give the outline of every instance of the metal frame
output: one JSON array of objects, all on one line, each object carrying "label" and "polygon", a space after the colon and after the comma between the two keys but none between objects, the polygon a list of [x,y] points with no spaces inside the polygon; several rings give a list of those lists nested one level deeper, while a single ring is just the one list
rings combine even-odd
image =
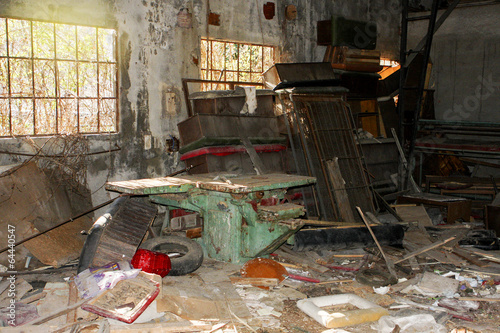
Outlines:
[{"label": "metal frame", "polygon": [[[77,110],[76,119],[76,133],[85,134],[92,134],[109,133],[111,131],[101,131],[101,118],[100,106],[103,101],[114,101],[115,112],[114,125],[115,129],[111,133],[116,133],[119,126],[118,120],[119,115],[118,68],[118,56],[117,29],[115,28],[79,25],[75,24],[58,23],[28,19],[3,17],[6,30],[6,55],[1,55],[0,60],[7,59],[7,69],[8,75],[7,79],[8,91],[8,95],[4,96],[0,95],[0,100],[8,100],[9,127],[8,134],[0,137],[10,137],[18,135],[43,136],[52,135],[61,133],[60,122],[60,101],[67,100],[72,100],[76,101]],[[31,48],[29,57],[25,56],[12,56],[10,52],[9,41],[9,20],[17,20],[29,22]],[[32,99],[33,121],[32,132],[24,134],[13,133],[12,100]],[[13,96],[11,76],[11,60],[22,60],[31,62],[31,85],[29,95]],[[35,57],[34,50],[33,23],[43,23],[52,25],[53,32],[54,58]],[[54,77],[54,96],[36,96],[35,91],[35,61],[48,61],[52,62],[55,70]],[[58,58],[57,51],[57,40],[56,27],[60,25],[68,25],[74,27],[75,55],[75,59],[64,59]],[[58,64],[63,63],[74,63],[76,66],[77,95],[73,97],[67,97],[59,96],[59,69]],[[55,131],[41,132],[37,124],[37,116],[36,107],[37,101],[44,101],[42,100],[55,102]],[[97,67],[96,72],[96,97],[84,97],[80,96],[80,86],[79,82],[80,68],[79,64],[93,64]],[[82,27],[95,29],[95,44],[96,60],[85,60],[79,59],[78,27]],[[80,105],[83,100],[97,101],[97,130],[85,132],[81,130],[80,118]],[[114,30],[116,33],[114,37],[114,61],[101,61],[99,53],[99,30],[103,29],[110,30]],[[100,95],[100,65],[109,65],[114,66],[114,75],[115,77],[113,81],[115,88],[114,96],[110,97],[104,97]]]},{"label": "metal frame", "polygon": [[[233,81],[236,82],[240,82],[240,73],[245,73],[250,75],[250,80],[252,80],[252,75],[260,75],[265,71],[264,66],[264,48],[271,48],[271,58],[274,64],[275,50],[275,46],[271,45],[239,42],[226,40],[222,40],[207,38],[201,38],[201,42],[207,42],[206,53],[207,57],[205,63],[201,60],[201,66],[200,71],[206,71],[206,81],[216,82],[215,89],[211,83],[209,88],[207,84],[207,88],[214,90],[218,89],[219,84],[225,84],[224,81],[229,82]],[[219,43],[223,43],[224,53],[225,54],[227,44],[236,44],[238,49],[237,70],[228,70],[227,68],[226,57],[224,57],[224,69],[213,69],[213,42]],[[254,71],[253,69],[252,58],[250,54],[250,70],[246,71],[240,69],[240,54],[239,49],[242,45],[252,47],[261,47],[261,53],[260,58],[261,71]],[[234,73],[238,80],[227,80],[227,73]],[[220,72],[219,78],[214,78],[213,75],[216,72]],[[227,89],[227,86],[222,89]],[[229,89],[233,89],[230,86]]]}]

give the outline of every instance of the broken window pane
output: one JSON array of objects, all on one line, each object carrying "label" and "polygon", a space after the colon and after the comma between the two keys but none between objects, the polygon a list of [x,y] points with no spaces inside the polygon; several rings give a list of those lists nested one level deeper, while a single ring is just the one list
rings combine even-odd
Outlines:
[{"label": "broken window pane", "polygon": [[65,134],[78,133],[78,116],[77,99],[60,99],[58,103],[58,133]]},{"label": "broken window pane", "polygon": [[99,107],[100,121],[100,132],[112,132],[116,131],[116,115],[117,117],[116,108],[116,99],[105,99],[100,101]]},{"label": "broken window pane", "polygon": [[116,96],[116,65],[112,64],[99,64],[99,97],[112,97]]},{"label": "broken window pane", "polygon": [[97,60],[96,35],[96,29],[89,27],[77,27],[78,45],[78,60]]},{"label": "broken window pane", "polygon": [[47,60],[34,60],[34,82],[35,86],[34,89],[34,93],[36,97],[56,97],[55,80],[55,62]]},{"label": "broken window pane", "polygon": [[76,59],[76,27],[71,25],[56,24],[56,55],[58,59],[69,59],[73,60]]},{"label": "broken window pane", "polygon": [[6,19],[4,18],[0,18],[0,56],[6,56],[7,54],[7,42],[6,23]]},{"label": "broken window pane", "polygon": [[6,58],[0,58],[0,97],[8,97],[9,95],[8,82],[8,59]]},{"label": "broken window pane", "polygon": [[99,121],[98,114],[98,110],[97,99],[80,99],[79,106],[79,121],[80,127],[79,131],[82,133],[94,133],[98,131],[99,126],[98,119]]},{"label": "broken window pane", "polygon": [[262,47],[254,45],[252,45],[251,47],[250,45],[251,63],[251,68],[252,72],[262,72]]},{"label": "broken window pane", "polygon": [[[219,80],[239,82],[262,82],[261,74],[268,69],[274,64],[274,47],[254,44],[239,43],[230,41],[212,40],[202,39],[200,45],[201,50],[200,73],[202,79],[215,80]],[[230,84],[212,84],[208,83],[200,85],[203,91],[214,89],[220,90],[229,88]],[[221,75],[221,69],[223,74]]]},{"label": "broken window pane", "polygon": [[33,99],[11,99],[12,125],[12,129],[13,135],[30,135],[34,134],[34,128],[33,105]]},{"label": "broken window pane", "polygon": [[16,97],[30,97],[33,95],[32,78],[32,69],[31,60],[17,59],[10,59],[10,70],[11,92],[11,96]]},{"label": "broken window pane", "polygon": [[72,98],[77,96],[77,64],[72,62],[58,62],[58,93],[60,98],[66,98],[70,97]]},{"label": "broken window pane", "polygon": [[115,44],[116,38],[116,31],[111,29],[98,29],[99,40],[98,49],[99,57],[99,61],[108,62],[116,62],[115,50],[116,46]]},{"label": "broken window pane", "polygon": [[35,126],[36,133],[34,134],[40,135],[56,133],[57,129],[56,124],[56,99],[36,99],[35,102],[35,117],[36,127]]},{"label": "broken window pane", "polygon": [[97,65],[92,63],[80,63],[79,66],[78,79],[79,93],[79,97],[97,97]]},{"label": "broken window pane", "polygon": [[55,57],[54,30],[54,24],[50,23],[37,22],[33,22],[33,52],[35,58],[41,58],[52,59]]},{"label": "broken window pane", "polygon": [[7,136],[11,134],[10,131],[10,118],[9,101],[8,99],[0,98],[0,136]]},{"label": "broken window pane", "polygon": [[21,20],[16,20],[8,19],[8,23],[9,49],[9,56],[14,57],[31,57],[31,29],[29,21]]},{"label": "broken window pane", "polygon": [[[16,19],[0,19],[0,136],[23,135],[42,135],[72,133],[99,133],[101,129],[107,132],[116,131],[118,91],[117,87],[116,30]],[[102,99],[107,99],[102,108],[98,102]],[[104,125],[100,126],[101,118],[105,120]]]}]

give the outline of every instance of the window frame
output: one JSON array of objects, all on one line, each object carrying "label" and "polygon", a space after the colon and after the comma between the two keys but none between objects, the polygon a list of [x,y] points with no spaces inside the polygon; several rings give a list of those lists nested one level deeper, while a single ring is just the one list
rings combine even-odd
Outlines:
[{"label": "window frame", "polygon": [[[92,135],[117,134],[120,129],[120,93],[119,84],[120,80],[118,42],[118,31],[117,27],[73,23],[0,15],[0,24],[5,24],[5,55],[0,55],[0,61],[6,58],[7,68],[7,93],[3,96],[0,92],[0,101],[6,100],[8,104],[8,134],[0,133],[0,138],[33,137],[48,137],[56,135],[75,134],[88,136]],[[30,34],[29,39],[30,45],[29,50],[30,56],[14,56],[10,54],[9,27],[9,20],[23,21],[28,22]],[[29,61],[31,68],[31,84],[28,93],[17,96],[13,94],[12,87],[15,80],[11,80],[11,60],[20,60]],[[54,76],[54,96],[36,96],[35,65],[37,61],[53,62]],[[14,133],[13,122],[17,119],[23,120],[23,117],[13,118],[12,105],[14,100],[31,100],[32,134],[22,134]],[[51,29],[53,34],[53,58],[47,57],[35,56],[34,35],[34,25],[39,23],[52,25]],[[73,59],[58,58],[57,37],[57,26],[74,26],[74,34],[75,54]],[[69,97],[59,96],[60,68],[62,63],[73,64],[76,70],[76,95]],[[96,95],[89,97],[80,95],[81,82],[79,76],[81,64],[89,64],[96,67],[95,75]],[[95,42],[94,47],[95,59],[79,59],[79,50],[78,46],[82,43],[79,39],[78,34],[79,28],[91,28],[95,34]],[[37,128],[37,120],[36,103],[43,100],[54,103],[55,107],[53,119],[54,124],[54,132],[51,126],[44,129]],[[97,121],[96,130],[84,131],[81,125],[81,103],[84,99],[94,103],[97,109],[95,113]],[[72,111],[69,116],[76,119],[76,123],[71,125],[75,131],[65,131],[61,127],[60,101],[71,100],[76,104],[76,115]],[[99,57],[100,39],[100,30],[113,30],[113,60],[108,60]],[[110,81],[114,87],[112,96],[101,96],[101,78],[100,67],[104,65],[114,66],[114,80]],[[115,129],[111,131],[102,130],[102,112],[100,108],[101,101],[115,101],[110,104],[114,106],[114,116],[108,119],[113,121],[111,126]]]},{"label": "window frame", "polygon": [[[224,39],[201,37],[200,40],[200,49],[203,49],[203,42],[207,43],[207,47],[205,49],[206,61],[203,61],[203,50],[201,50],[200,64],[200,75],[201,79],[208,81],[234,82],[234,84],[224,83],[215,83],[209,82],[201,84],[201,91],[216,90],[233,89],[235,84],[239,84],[249,86],[256,85],[258,89],[263,87],[262,77],[257,81],[251,79],[248,81],[244,81],[240,80],[240,74],[243,73],[248,74],[252,79],[252,75],[258,75],[260,76],[271,67],[267,68],[265,67],[264,48],[271,48],[271,57],[272,64],[275,64],[276,56],[276,46],[269,44],[261,44],[248,42],[236,41],[228,39]],[[226,44],[238,44],[238,51],[237,68],[228,70],[227,67],[226,58],[225,56],[223,69],[214,68],[213,53],[213,42],[220,43],[224,43],[224,50],[226,50]],[[261,47],[261,57],[260,64],[263,71],[254,71],[252,64],[252,57],[250,56],[249,70],[244,70],[240,69],[240,54],[239,49],[242,45],[252,47]],[[228,80],[227,77],[228,72],[231,72],[238,80]],[[221,77],[213,77],[213,74],[218,72],[224,75]],[[205,70],[205,77],[203,74]]]}]

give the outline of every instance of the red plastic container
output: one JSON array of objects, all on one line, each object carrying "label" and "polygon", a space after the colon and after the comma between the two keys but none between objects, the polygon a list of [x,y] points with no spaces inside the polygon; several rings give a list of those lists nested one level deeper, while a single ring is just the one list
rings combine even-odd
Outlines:
[{"label": "red plastic container", "polygon": [[165,254],[144,249],[138,249],[134,255],[131,262],[132,266],[137,269],[141,268],[144,272],[157,274],[164,278],[171,270],[171,262],[169,256]]}]

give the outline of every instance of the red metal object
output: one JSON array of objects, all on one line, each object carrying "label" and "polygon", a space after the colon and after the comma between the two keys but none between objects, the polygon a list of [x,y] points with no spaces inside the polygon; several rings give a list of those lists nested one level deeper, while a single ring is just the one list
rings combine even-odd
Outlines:
[{"label": "red metal object", "polygon": [[[207,155],[209,154],[217,156],[225,156],[236,153],[245,153],[247,149],[243,146],[214,146],[212,147],[206,147],[194,150],[186,153],[181,156],[180,160],[184,161],[185,160],[203,155]],[[254,147],[257,153],[277,152],[281,151],[286,150],[286,146],[279,144],[266,144],[264,145],[255,145]]]},{"label": "red metal object", "polygon": [[331,269],[337,270],[350,271],[359,271],[359,268],[350,267],[342,266],[325,266]]},{"label": "red metal object", "polygon": [[271,2],[268,2],[263,5],[263,9],[264,15],[267,20],[271,20],[275,15],[275,3]]},{"label": "red metal object", "polygon": [[271,198],[265,198],[261,199],[260,204],[262,206],[274,206],[278,204],[280,200],[274,197],[269,197]]},{"label": "red metal object", "polygon": [[314,283],[319,283],[320,281],[320,280],[312,278],[301,276],[300,275],[288,274],[288,277],[292,279],[302,281]]},{"label": "red metal object", "polygon": [[169,256],[165,254],[144,249],[138,249],[132,259],[131,263],[133,267],[137,269],[139,268],[148,273],[158,274],[162,277],[164,277],[170,272],[171,268],[171,262]]},{"label": "red metal object", "polygon": [[174,218],[191,214],[193,214],[193,212],[191,211],[187,211],[183,209],[174,209],[170,210],[170,218]]}]

